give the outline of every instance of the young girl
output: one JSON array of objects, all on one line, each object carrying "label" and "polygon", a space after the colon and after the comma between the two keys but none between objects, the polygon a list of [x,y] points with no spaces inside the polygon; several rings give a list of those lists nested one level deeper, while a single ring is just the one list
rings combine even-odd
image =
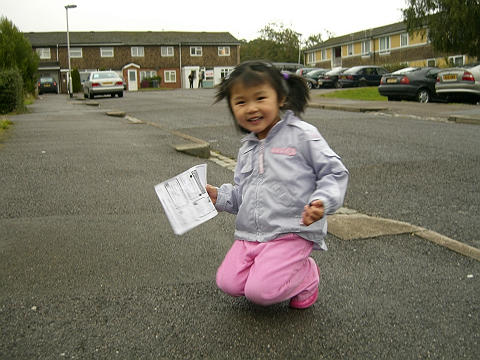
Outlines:
[{"label": "young girl", "polygon": [[348,180],[348,172],[337,155],[333,152],[315,127],[301,120],[298,116],[304,109],[309,98],[308,90],[302,79],[293,75],[283,74],[269,63],[256,61],[242,63],[223,81],[217,93],[217,102],[226,99],[230,110],[239,128],[251,133],[242,139],[243,144],[239,151],[234,177],[234,184],[225,184],[218,188],[207,184],[207,190],[217,210],[236,214],[235,241],[217,272],[216,281],[220,289],[233,296],[244,296],[253,302],[264,306],[289,300],[291,308],[304,309],[314,304],[318,296],[319,270],[313,258],[309,257],[313,249],[327,249],[324,240],[327,230],[326,215],[335,212],[343,202]]}]

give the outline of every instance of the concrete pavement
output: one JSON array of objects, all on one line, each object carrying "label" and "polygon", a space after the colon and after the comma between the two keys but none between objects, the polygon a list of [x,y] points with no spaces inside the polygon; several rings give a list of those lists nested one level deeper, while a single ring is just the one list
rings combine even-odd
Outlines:
[{"label": "concrete pavement", "polygon": [[[153,185],[203,160],[174,151],[173,146],[183,139],[162,128],[151,126],[139,116],[133,122],[126,118],[107,117],[101,107],[76,106],[61,96],[46,96],[31,107],[31,113],[12,118],[14,124],[0,144],[0,166],[2,181],[0,194],[0,359],[21,359],[305,359],[477,359],[480,338],[478,304],[480,262],[434,245],[408,233],[350,241],[328,234],[329,251],[312,254],[322,270],[319,301],[305,312],[289,309],[287,303],[265,308],[258,307],[241,298],[228,297],[216,288],[214,279],[216,269],[232,242],[234,217],[222,214],[181,237],[174,237],[153,190]],[[209,181],[216,184],[231,181],[231,162],[225,167],[209,161]]]}]

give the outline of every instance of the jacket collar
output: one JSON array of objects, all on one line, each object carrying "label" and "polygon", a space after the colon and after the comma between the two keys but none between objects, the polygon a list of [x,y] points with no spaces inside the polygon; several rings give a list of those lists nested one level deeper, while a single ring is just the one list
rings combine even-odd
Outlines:
[{"label": "jacket collar", "polygon": [[[293,112],[290,110],[286,110],[281,116],[280,121],[277,122],[272,128],[269,132],[265,140],[267,140],[276,134],[282,128],[287,125],[291,124],[295,120],[295,116]],[[243,143],[248,142],[257,143],[260,141],[259,140],[255,133],[252,132],[242,138],[241,141]]]}]

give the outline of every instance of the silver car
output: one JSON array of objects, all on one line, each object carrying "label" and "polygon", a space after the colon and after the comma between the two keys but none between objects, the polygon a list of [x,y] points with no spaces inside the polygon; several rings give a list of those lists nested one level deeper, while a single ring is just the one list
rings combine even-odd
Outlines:
[{"label": "silver car", "polygon": [[435,88],[437,93],[448,100],[457,101],[466,101],[476,103],[480,101],[480,65],[470,66],[467,65],[462,67],[446,69],[438,73],[437,80]]},{"label": "silver car", "polygon": [[84,82],[83,87],[84,97],[87,98],[93,99],[95,95],[110,95],[114,98],[115,94],[119,97],[123,97],[123,92],[124,88],[122,79],[116,72],[112,71],[95,71],[90,73],[86,81]]}]

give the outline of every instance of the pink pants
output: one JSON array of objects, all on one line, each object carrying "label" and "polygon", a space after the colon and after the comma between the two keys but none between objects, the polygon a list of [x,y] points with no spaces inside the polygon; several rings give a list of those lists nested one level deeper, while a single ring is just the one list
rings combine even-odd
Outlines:
[{"label": "pink pants", "polygon": [[244,296],[253,302],[265,306],[281,302],[298,295],[302,298],[308,297],[318,290],[319,276],[315,260],[308,256],[312,253],[313,243],[294,234],[290,234],[275,240],[264,243],[236,240],[227,254],[217,272],[216,281],[219,288],[226,293],[233,296]]}]

